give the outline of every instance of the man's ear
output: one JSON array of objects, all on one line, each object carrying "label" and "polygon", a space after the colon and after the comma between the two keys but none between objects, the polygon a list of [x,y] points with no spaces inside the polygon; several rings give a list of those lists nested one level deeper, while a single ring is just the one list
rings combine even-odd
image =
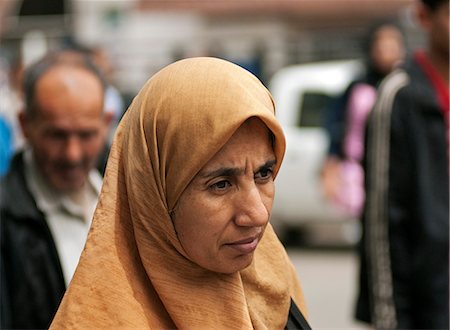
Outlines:
[{"label": "man's ear", "polygon": [[110,112],[104,112],[104,120],[106,128],[108,131],[111,127],[111,124],[113,120],[114,114]]},{"label": "man's ear", "polygon": [[29,118],[26,114],[24,109],[23,109],[17,114],[19,122],[24,138],[25,137],[28,141],[30,132],[29,129],[29,123],[30,119]]}]

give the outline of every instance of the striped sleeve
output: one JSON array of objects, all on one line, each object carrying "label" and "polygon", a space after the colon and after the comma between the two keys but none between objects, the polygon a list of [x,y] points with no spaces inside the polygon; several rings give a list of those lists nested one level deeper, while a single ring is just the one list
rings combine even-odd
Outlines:
[{"label": "striped sleeve", "polygon": [[381,85],[376,103],[371,115],[367,135],[366,178],[367,182],[366,203],[366,222],[365,226],[366,238],[366,257],[370,271],[368,272],[369,280],[370,301],[372,313],[372,322],[377,329],[394,329],[397,325],[393,294],[393,285],[391,267],[388,226],[388,204],[390,136],[392,107],[396,96],[399,90],[408,84],[410,78],[403,70],[397,70],[387,77]]}]

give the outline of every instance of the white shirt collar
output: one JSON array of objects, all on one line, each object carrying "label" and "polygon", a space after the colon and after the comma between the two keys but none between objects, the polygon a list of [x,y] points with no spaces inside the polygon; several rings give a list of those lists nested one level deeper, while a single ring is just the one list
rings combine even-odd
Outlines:
[{"label": "white shirt collar", "polygon": [[[73,217],[85,222],[92,220],[87,218],[85,206],[76,202],[66,194],[62,194],[51,187],[42,175],[34,159],[33,151],[28,148],[24,153],[25,175],[28,186],[33,195],[38,206],[46,215],[52,213],[57,209],[63,210]],[[85,193],[87,198],[96,198],[100,193],[102,183],[102,179],[98,171],[94,169],[89,172],[87,183],[82,189],[84,189],[84,191],[80,193]]]}]

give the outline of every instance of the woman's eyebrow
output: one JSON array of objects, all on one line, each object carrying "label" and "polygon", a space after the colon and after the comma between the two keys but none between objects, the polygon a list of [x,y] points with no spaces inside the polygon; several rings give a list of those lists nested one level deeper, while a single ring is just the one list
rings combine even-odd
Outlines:
[{"label": "woman's eyebrow", "polygon": [[[198,174],[202,178],[209,178],[222,176],[227,177],[242,175],[245,171],[245,169],[243,168],[226,167],[222,167],[211,171],[205,171]],[[259,167],[256,171],[256,172],[273,167],[276,163],[276,159],[271,159]]]},{"label": "woman's eyebrow", "polygon": [[233,176],[237,176],[245,172],[243,168],[223,167],[222,167],[211,171],[207,171],[199,173],[200,178],[209,178],[223,176],[228,177]]},{"label": "woman's eyebrow", "polygon": [[276,163],[276,159],[273,159],[266,162],[266,163],[258,168],[255,173],[259,172],[260,171],[269,169],[273,167]]}]

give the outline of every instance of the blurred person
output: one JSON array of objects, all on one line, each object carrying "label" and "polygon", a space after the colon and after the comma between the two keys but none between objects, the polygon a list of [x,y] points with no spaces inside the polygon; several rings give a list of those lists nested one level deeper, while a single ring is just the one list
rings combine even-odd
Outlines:
[{"label": "blurred person", "polygon": [[97,168],[102,175],[104,173],[113,137],[118,124],[125,111],[125,104],[122,96],[118,89],[114,86],[112,77],[113,75],[114,69],[109,57],[105,49],[99,46],[89,47],[72,40],[69,40],[60,51],[61,55],[68,59],[75,59],[81,56],[87,56],[100,70],[105,80],[106,84],[104,100],[104,111],[112,116],[112,118],[106,144],[98,159]]},{"label": "blurred person", "polygon": [[107,85],[105,90],[104,105],[104,111],[111,114],[112,118],[106,145],[99,158],[99,161],[96,168],[103,174],[105,170],[108,157],[114,135],[120,120],[126,110],[123,96],[113,83],[113,77],[114,69],[109,56],[105,49],[99,46],[91,48],[87,48],[87,53],[95,64],[100,68],[106,79]]},{"label": "blurred person", "polygon": [[119,125],[109,159],[101,195],[87,243],[71,284],[59,308],[51,328],[113,328],[117,327],[163,329],[310,329],[302,314],[305,310],[302,291],[295,270],[284,248],[268,222],[274,197],[274,180],[280,168],[285,149],[285,138],[281,127],[275,116],[273,99],[268,91],[257,78],[242,68],[225,60],[203,57],[178,61],[159,71],[141,89]]},{"label": "blurred person", "polygon": [[[105,80],[106,84],[104,104],[105,112],[112,113],[112,128],[115,128],[123,115],[125,110],[125,106],[123,98],[119,90],[115,87],[113,78],[114,74],[114,68],[109,55],[105,48],[95,45],[97,46],[90,47],[72,40],[68,40],[62,45],[62,49],[60,51],[65,53],[69,56],[81,56],[79,55],[87,56],[100,70]],[[110,134],[110,143],[114,134]],[[114,133],[114,129],[110,129],[110,133]]]},{"label": "blurred person", "polygon": [[109,139],[111,143],[112,141],[113,133],[125,111],[125,107],[122,95],[113,83],[114,68],[111,62],[109,55],[104,48],[98,46],[94,47],[90,50],[90,54],[94,63],[101,69],[108,83],[105,94],[105,111],[113,114],[113,120],[112,124],[114,128],[110,130],[111,133]]},{"label": "blurred person", "polygon": [[10,129],[11,133],[11,138],[12,150],[15,151],[23,148],[25,141],[18,118],[19,113],[23,107],[23,100],[21,88],[23,72],[23,63],[20,51],[17,51],[12,54],[10,60],[5,57],[0,57],[0,115]]},{"label": "blurred person", "polygon": [[12,138],[13,134],[10,126],[6,119],[4,119],[0,114],[0,177],[4,175],[8,171],[9,167],[10,160],[13,154],[13,145]]},{"label": "blurred person", "polygon": [[10,88],[9,67],[5,59],[0,55],[0,176],[3,176],[7,172],[14,149],[14,135],[12,118],[16,115],[15,107],[11,103],[11,99],[12,93]]},{"label": "blurred person", "polygon": [[98,156],[104,145],[111,116],[103,112],[105,82],[99,71],[87,58],[78,57],[70,60],[58,53],[51,53],[27,69],[23,83],[25,109],[20,115],[20,123],[28,144],[23,151],[19,151],[13,158],[9,172],[2,180],[0,200],[1,232],[1,283],[1,328],[48,328],[77,265],[90,225],[92,215],[97,202],[102,180],[99,174],[94,168]]},{"label": "blurred person", "polygon": [[367,197],[363,215],[363,238],[361,246],[361,266],[360,287],[356,315],[359,320],[370,322],[378,329],[449,329],[449,323],[449,125],[449,0],[422,0],[417,3],[418,20],[426,33],[428,44],[426,50],[415,52],[402,68],[389,75],[381,84],[376,103],[368,122],[367,143],[365,162]]},{"label": "blurred person", "polygon": [[322,185],[326,197],[331,200],[341,209],[352,216],[356,217],[360,216],[364,200],[364,176],[361,164],[364,151],[364,132],[367,117],[375,102],[376,90],[381,80],[388,74],[404,59],[405,51],[404,38],[400,28],[392,20],[377,22],[368,32],[364,47],[364,51],[366,55],[366,69],[364,75],[351,83],[346,90],[331,106],[327,126],[330,139],[329,151],[322,170]]}]

